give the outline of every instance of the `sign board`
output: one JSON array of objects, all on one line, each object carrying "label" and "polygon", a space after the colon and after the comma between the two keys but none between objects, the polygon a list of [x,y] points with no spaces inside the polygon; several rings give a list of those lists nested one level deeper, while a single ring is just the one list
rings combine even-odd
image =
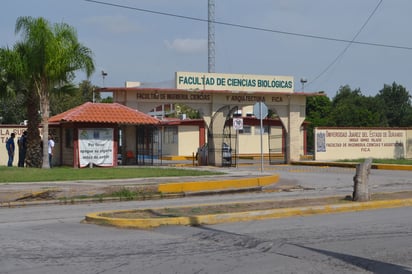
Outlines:
[{"label": "sign board", "polygon": [[243,118],[233,118],[233,128],[236,130],[243,130]]},{"label": "sign board", "polygon": [[79,129],[79,159],[80,167],[85,167],[91,163],[98,166],[113,166],[113,144],[114,146],[113,137],[113,128],[98,128],[94,129],[88,128]]},{"label": "sign board", "polygon": [[260,75],[238,74],[203,73],[191,72],[176,72],[176,89],[199,90],[216,90],[262,92],[283,92],[292,93],[294,88],[293,76],[278,76]]},{"label": "sign board", "polygon": [[253,109],[253,113],[256,118],[261,119],[265,119],[268,114],[268,109],[266,105],[262,102],[258,102],[254,104]]},{"label": "sign board", "polygon": [[408,129],[373,128],[329,128],[324,127],[320,128],[315,128],[315,160],[333,160],[350,159],[373,158],[378,158],[397,159],[410,157],[412,150],[412,140],[410,136],[412,132]]}]

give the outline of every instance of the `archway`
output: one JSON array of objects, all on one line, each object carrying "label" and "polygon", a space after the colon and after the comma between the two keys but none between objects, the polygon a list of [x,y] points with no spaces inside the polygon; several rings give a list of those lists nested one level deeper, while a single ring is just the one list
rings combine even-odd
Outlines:
[{"label": "archway", "polygon": [[235,147],[237,135],[234,133],[232,125],[228,122],[233,118],[233,114],[238,110],[237,106],[233,107],[226,105],[217,110],[212,116],[210,124],[208,128],[208,160],[210,165],[223,166],[231,166],[237,163],[232,160],[236,158],[236,150],[232,150]]}]

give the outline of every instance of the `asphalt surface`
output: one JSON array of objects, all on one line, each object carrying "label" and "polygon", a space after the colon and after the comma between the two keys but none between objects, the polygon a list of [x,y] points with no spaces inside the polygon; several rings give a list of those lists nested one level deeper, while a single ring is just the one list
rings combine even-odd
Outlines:
[{"label": "asphalt surface", "polygon": [[[151,230],[119,229],[105,226],[87,225],[79,222],[87,212],[98,211],[150,207],[176,206],[199,203],[248,201],[252,199],[291,199],[329,196],[334,195],[344,196],[352,193],[355,170],[353,167],[299,166],[280,165],[276,166],[265,166],[262,173],[258,165],[235,168],[217,168],[227,175],[197,178],[198,180],[242,179],[279,174],[279,182],[266,187],[275,191],[223,195],[194,196],[180,199],[120,202],[61,206],[44,204],[39,206],[2,208],[0,240],[2,244],[0,251],[1,273],[134,273],[214,273],[411,273],[411,208],[382,209],[376,210],[278,219],[270,218],[261,221],[225,223],[208,226],[165,226]],[[5,190],[15,193],[41,190],[45,187],[62,188],[72,191],[98,191],[109,185],[123,186],[139,184],[157,185],[161,182],[181,182],[184,178],[152,178],[147,179],[100,182],[96,181],[14,184],[0,185],[0,194]],[[373,169],[369,178],[371,192],[391,192],[412,190],[412,178],[410,171]],[[210,167],[202,167],[202,169],[217,169]],[[196,178],[185,178],[187,182]]]}]

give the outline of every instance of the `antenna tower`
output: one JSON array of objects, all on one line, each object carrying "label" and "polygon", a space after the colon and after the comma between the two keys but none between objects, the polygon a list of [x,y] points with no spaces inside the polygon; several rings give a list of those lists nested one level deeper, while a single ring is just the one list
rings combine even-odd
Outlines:
[{"label": "antenna tower", "polygon": [[208,72],[210,73],[214,73],[215,71],[215,31],[214,27],[215,17],[215,0],[208,0]]}]

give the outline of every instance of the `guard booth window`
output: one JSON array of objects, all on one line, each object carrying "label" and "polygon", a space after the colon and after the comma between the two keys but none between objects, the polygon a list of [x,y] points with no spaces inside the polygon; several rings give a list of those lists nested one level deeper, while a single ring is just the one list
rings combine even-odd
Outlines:
[{"label": "guard booth window", "polygon": [[163,139],[165,144],[177,144],[178,142],[178,130],[177,126],[174,126],[170,127],[165,127],[164,130],[164,139]]}]

